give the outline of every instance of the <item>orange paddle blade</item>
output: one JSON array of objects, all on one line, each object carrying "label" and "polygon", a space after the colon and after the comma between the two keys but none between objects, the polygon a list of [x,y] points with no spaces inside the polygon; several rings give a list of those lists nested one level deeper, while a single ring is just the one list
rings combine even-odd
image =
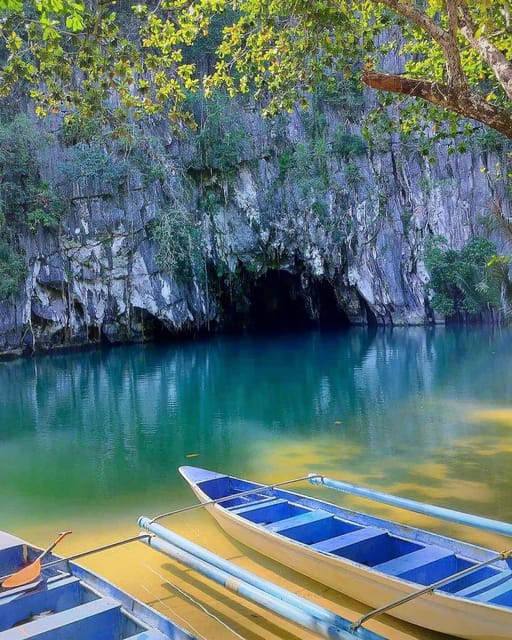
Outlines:
[{"label": "orange paddle blade", "polygon": [[41,561],[39,558],[3,581],[1,586],[8,589],[15,588],[27,584],[34,581],[39,577],[41,570]]},{"label": "orange paddle blade", "polygon": [[0,586],[5,589],[11,589],[28,584],[39,578],[41,571],[41,559],[45,556],[66,536],[72,532],[70,531],[64,531],[59,533],[55,541],[51,545],[41,552],[37,559],[25,567],[6,578],[1,584]]}]

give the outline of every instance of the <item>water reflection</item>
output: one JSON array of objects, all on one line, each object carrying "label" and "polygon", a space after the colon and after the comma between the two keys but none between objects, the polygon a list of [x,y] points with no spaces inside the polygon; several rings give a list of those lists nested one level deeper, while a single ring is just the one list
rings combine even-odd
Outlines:
[{"label": "water reflection", "polygon": [[512,446],[510,438],[512,381],[509,332],[484,329],[417,329],[383,330],[352,329],[342,333],[315,332],[285,336],[230,337],[189,344],[143,346],[38,358],[0,364],[0,499],[15,521],[51,517],[51,513],[125,509],[157,496],[180,504],[191,499],[177,475],[176,466],[190,461],[186,456],[200,454],[191,462],[243,476],[273,480],[314,469],[420,499],[445,503],[512,521],[512,507],[508,503]]}]

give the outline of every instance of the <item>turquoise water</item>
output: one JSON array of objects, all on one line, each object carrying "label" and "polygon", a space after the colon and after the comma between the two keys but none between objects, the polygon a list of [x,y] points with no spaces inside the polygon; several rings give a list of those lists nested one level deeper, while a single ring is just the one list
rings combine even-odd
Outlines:
[{"label": "turquoise water", "polygon": [[18,533],[43,524],[53,531],[53,522],[100,522],[166,510],[195,501],[176,471],[180,464],[194,464],[264,481],[278,481],[315,470],[414,498],[512,521],[512,402],[511,331],[482,328],[368,330],[356,328],[343,332],[309,332],[282,336],[219,337],[197,342],[123,347],[0,363],[0,527]]}]

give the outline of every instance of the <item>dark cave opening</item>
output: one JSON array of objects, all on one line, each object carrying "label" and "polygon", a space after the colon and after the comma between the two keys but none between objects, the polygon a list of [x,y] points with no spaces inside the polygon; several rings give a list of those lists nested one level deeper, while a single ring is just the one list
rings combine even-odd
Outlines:
[{"label": "dark cave opening", "polygon": [[300,283],[297,277],[285,271],[270,270],[253,283],[249,292],[250,300],[250,312],[248,320],[249,328],[254,330],[279,331],[309,328],[311,321],[306,311],[304,296],[300,289]]},{"label": "dark cave opening", "polygon": [[[274,269],[269,270],[259,277],[243,268],[238,270],[235,278],[222,280],[218,289],[219,313],[220,319],[215,325],[215,330],[225,333],[254,332],[271,333],[280,333],[313,329],[342,329],[351,325],[348,317],[338,304],[332,285],[325,279],[309,280],[305,288],[300,274]],[[192,326],[175,331],[145,309],[131,307],[130,335],[125,336],[129,342],[165,342],[200,337],[209,333],[209,328]]]},{"label": "dark cave opening", "polygon": [[271,332],[298,331],[314,328],[342,328],[351,325],[347,316],[339,306],[333,288],[327,281],[320,279],[310,283],[306,291],[299,275],[287,271],[270,269],[261,276],[255,279],[253,274],[243,273],[239,281],[242,285],[235,292],[227,288],[222,292],[221,301],[224,313],[223,329]]},{"label": "dark cave opening", "polygon": [[143,342],[149,341],[158,342],[160,341],[165,342],[172,338],[173,334],[165,324],[147,310],[139,307],[132,307],[132,320],[131,325],[132,339]]},{"label": "dark cave opening", "polygon": [[329,329],[335,329],[347,327],[352,325],[346,313],[340,306],[336,298],[336,295],[333,287],[327,280],[322,279],[315,282],[314,287],[314,293],[313,297],[315,301],[319,314],[319,327]]}]

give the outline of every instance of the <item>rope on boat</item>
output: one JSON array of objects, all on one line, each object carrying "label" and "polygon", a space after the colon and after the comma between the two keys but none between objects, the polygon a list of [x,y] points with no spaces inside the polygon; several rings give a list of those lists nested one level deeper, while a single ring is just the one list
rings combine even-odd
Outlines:
[{"label": "rope on boat", "polygon": [[160,514],[151,519],[149,524],[153,524],[159,520],[169,516],[175,515],[208,506],[218,504],[231,499],[238,498],[287,485],[316,478],[323,478],[323,476],[316,474],[308,474],[308,475],[289,480],[284,481],[269,485],[262,484],[253,489],[236,493],[216,499],[214,499],[188,506],[175,510]]},{"label": "rope on boat", "polygon": [[449,576],[421,589],[381,607],[373,610],[362,616],[356,621],[350,625],[350,628],[355,631],[370,619],[419,597],[455,580],[464,577],[478,569],[484,567],[497,561],[506,559],[512,557],[512,548],[498,554],[488,559]]}]

